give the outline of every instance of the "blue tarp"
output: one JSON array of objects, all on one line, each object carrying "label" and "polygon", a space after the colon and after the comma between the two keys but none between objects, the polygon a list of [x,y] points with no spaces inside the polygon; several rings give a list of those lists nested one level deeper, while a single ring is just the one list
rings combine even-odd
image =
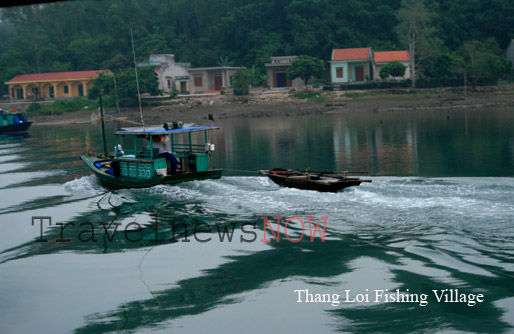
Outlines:
[{"label": "blue tarp", "polygon": [[161,127],[158,128],[154,127],[147,127],[145,128],[141,127],[130,129],[123,130],[114,132],[118,135],[162,135],[180,133],[185,133],[190,132],[210,130],[219,129],[218,127],[206,126],[196,126],[194,127],[186,127],[177,129],[173,129],[167,130]]}]

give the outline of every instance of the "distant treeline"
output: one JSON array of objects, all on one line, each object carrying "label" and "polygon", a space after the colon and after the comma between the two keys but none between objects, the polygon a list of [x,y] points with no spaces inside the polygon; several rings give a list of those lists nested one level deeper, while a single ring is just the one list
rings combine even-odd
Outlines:
[{"label": "distant treeline", "polygon": [[[174,53],[177,61],[191,62],[193,66],[227,65],[255,67],[264,73],[264,63],[270,62],[270,56],[287,55],[308,55],[329,61],[332,48],[372,47],[374,51],[409,49],[398,33],[398,10],[405,4],[400,0],[217,0],[123,0],[101,1],[86,0],[84,1],[61,2],[1,9],[0,36],[0,93],[7,94],[7,87],[2,83],[19,74],[28,73],[104,69],[119,71],[132,66],[131,27],[134,33],[135,49],[138,61],[146,61],[151,53]],[[426,0],[422,2],[430,13],[431,34],[438,39],[437,52],[423,60],[421,74],[427,76],[449,76],[446,62],[468,41],[478,41],[497,54],[503,52],[514,35],[514,0]]]}]

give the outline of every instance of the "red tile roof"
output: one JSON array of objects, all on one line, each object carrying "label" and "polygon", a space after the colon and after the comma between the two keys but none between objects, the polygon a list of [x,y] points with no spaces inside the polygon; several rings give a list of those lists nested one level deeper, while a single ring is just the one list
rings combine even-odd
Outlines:
[{"label": "red tile roof", "polygon": [[38,81],[46,81],[61,80],[82,79],[96,78],[100,75],[98,73],[105,71],[103,70],[94,70],[92,71],[81,71],[65,72],[47,73],[25,74],[19,75],[7,82],[12,83],[23,82]]},{"label": "red tile roof", "polygon": [[374,54],[374,58],[375,62],[381,62],[402,61],[409,61],[410,57],[408,51],[385,51],[381,52],[375,52]]},{"label": "red tile roof", "polygon": [[332,55],[332,60],[335,61],[350,60],[369,59],[370,49],[371,48],[350,48],[348,49],[334,49]]}]

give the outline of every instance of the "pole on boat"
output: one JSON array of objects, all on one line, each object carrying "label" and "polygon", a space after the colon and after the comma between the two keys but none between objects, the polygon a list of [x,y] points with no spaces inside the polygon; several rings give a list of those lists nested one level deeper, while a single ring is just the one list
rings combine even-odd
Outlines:
[{"label": "pole on boat", "polygon": [[99,95],[100,112],[101,116],[102,132],[103,140],[104,156],[107,157],[107,152],[106,139],[105,132],[104,117],[102,100],[102,96],[100,93]]},{"label": "pole on boat", "polygon": [[141,99],[140,90],[138,80],[138,75],[136,61],[135,50],[133,36],[133,31],[131,26],[131,37],[133,52],[134,63],[136,82],[138,95],[139,105],[140,116],[141,122],[143,126],[143,131],[145,131],[144,121],[142,112]]}]

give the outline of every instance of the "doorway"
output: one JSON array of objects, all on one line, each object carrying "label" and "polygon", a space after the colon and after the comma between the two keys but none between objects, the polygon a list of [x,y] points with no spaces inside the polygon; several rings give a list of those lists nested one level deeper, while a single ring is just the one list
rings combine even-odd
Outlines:
[{"label": "doorway", "polygon": [[364,80],[364,67],[362,66],[359,66],[355,67],[355,80],[359,82],[365,81]]},{"label": "doorway", "polygon": [[218,91],[221,90],[222,86],[222,75],[219,73],[218,73],[214,75],[214,90]]}]

